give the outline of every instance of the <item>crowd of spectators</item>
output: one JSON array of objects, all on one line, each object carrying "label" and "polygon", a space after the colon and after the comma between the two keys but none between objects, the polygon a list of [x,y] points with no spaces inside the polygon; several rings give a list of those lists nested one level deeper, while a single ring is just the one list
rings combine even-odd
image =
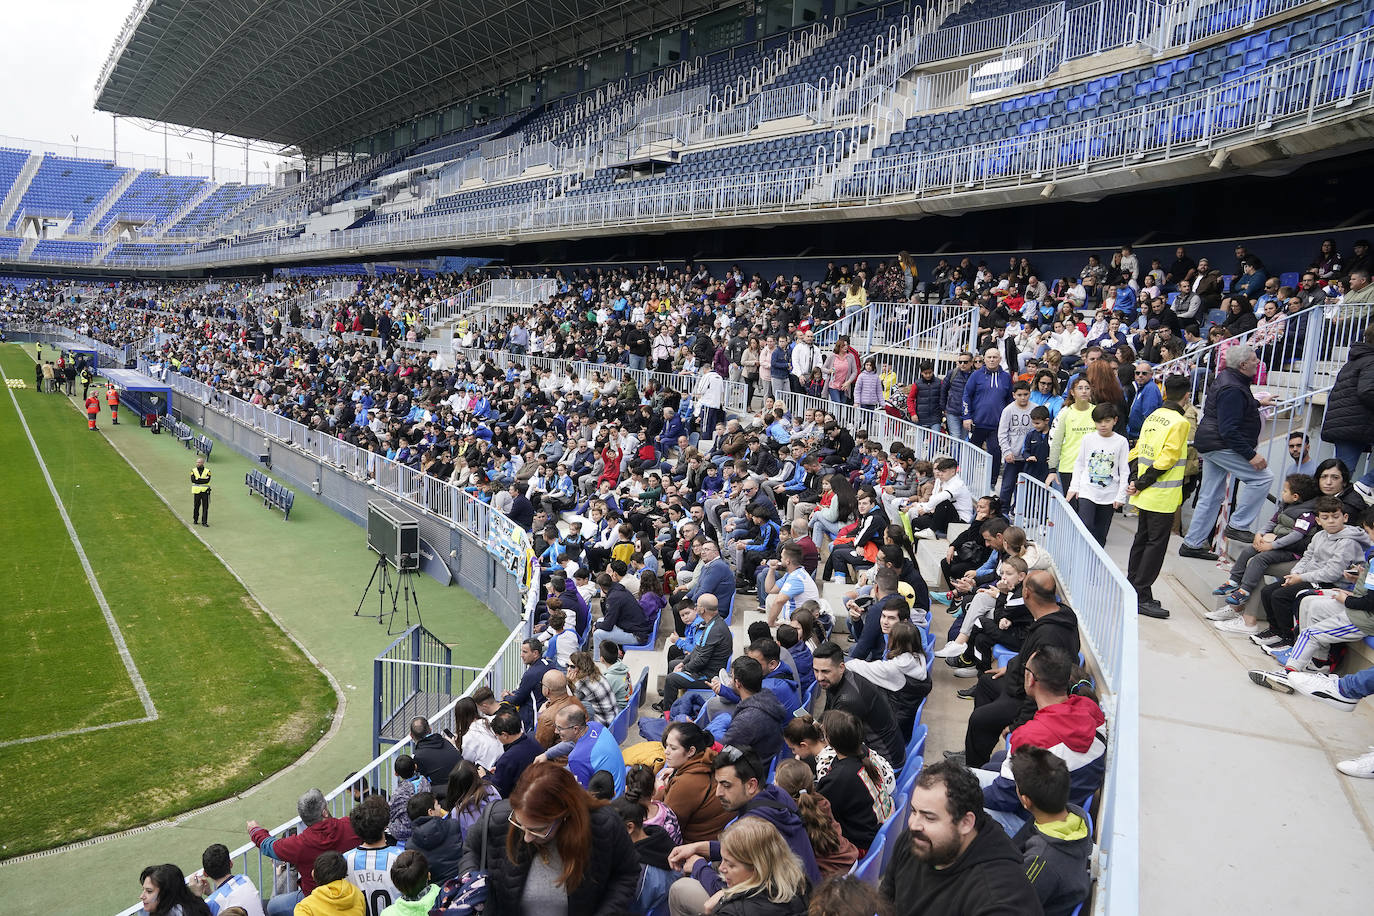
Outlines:
[{"label": "crowd of spectators", "polygon": [[[1366,245],[1350,263],[1328,253],[1303,276],[1302,291],[1271,287],[1263,265],[1239,248],[1237,280],[1224,292],[1205,258],[1143,268],[1127,248],[1047,287],[1023,258],[998,274],[985,264],[942,265],[925,281],[905,254],[890,263],[831,266],[820,284],[696,266],[560,273],[552,300],[504,319],[460,319],[451,326],[460,358],[420,346],[425,310],[472,283],[467,277],[362,279],[343,299],[318,303],[301,290],[176,298],[181,289],[126,286],[76,297],[49,285],[5,297],[4,319],[53,321],[116,345],[133,345],[157,364],[472,492],[530,532],[543,596],[520,683],[502,697],[482,688],[461,703],[451,737],[416,719],[389,798],[364,788],[348,818],[330,818],[317,790],[300,799],[301,833],[277,839],[250,822],[250,839],[297,875],[274,890],[265,912],[353,912],[354,894],[384,892],[395,914],[431,907],[439,896],[483,894],[493,913],[551,906],[556,912],[846,912],[836,892],[898,814],[875,913],[1071,912],[1088,891],[1089,801],[1103,782],[1106,722],[1080,663],[1079,629],[1051,556],[1005,517],[1018,472],[1059,485],[1100,542],[1127,504],[1141,511],[1129,574],[1146,616],[1169,616],[1150,593],[1177,505],[1152,501],[1166,490],[1201,496],[1180,553],[1208,557],[1213,533],[1251,542],[1218,592],[1220,621],[1286,659],[1284,671],[1252,671],[1252,680],[1348,708],[1374,688],[1369,672],[1337,680],[1338,647],[1374,629],[1366,603],[1374,522],[1351,470],[1363,450],[1336,410],[1328,438],[1347,454],[1307,468],[1311,443],[1299,434],[1279,514],[1255,531],[1268,471],[1256,454],[1254,375],[1290,328],[1282,316],[1319,303],[1352,315],[1370,298]],[[980,308],[981,352],[960,354],[942,378],[926,364],[909,380],[840,339],[823,354],[813,341],[819,327],[877,300],[963,300]],[[956,460],[846,428],[826,404],[790,411],[787,391],[875,407],[981,445],[994,457],[992,493],[971,492]],[[632,696],[623,646],[652,646],[654,632],[668,637],[656,741],[623,749],[610,730]],[[961,751],[923,768],[914,748],[938,660],[970,685],[959,695],[973,701]],[[1374,411],[1369,334],[1338,379],[1331,403]],[[196,888],[252,910],[250,896],[210,847]],[[173,890],[182,873],[162,865],[143,874],[147,910],[196,909]],[[1239,461],[1252,469],[1228,526],[1210,509]],[[946,538],[936,592],[917,566],[917,541]],[[593,363],[582,375],[566,363],[496,364],[492,351]],[[686,389],[648,375],[599,373],[594,363],[695,377]],[[723,381],[747,383],[748,409],[725,416]],[[936,652],[931,602],[946,605],[954,623]],[[1197,354],[1204,344],[1272,326],[1275,332]],[[1197,378],[1216,376],[1203,406],[1189,403]],[[1350,775],[1374,775],[1374,759],[1341,764]],[[730,624],[758,606],[741,645]],[[843,581],[838,602],[822,601],[818,584]]]}]

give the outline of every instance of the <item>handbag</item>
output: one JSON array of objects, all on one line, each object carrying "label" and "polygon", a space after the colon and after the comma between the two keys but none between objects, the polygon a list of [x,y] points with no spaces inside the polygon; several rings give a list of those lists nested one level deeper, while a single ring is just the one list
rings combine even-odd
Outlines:
[{"label": "handbag", "polygon": [[486,808],[479,823],[483,842],[479,868],[445,882],[436,900],[436,904],[429,912],[430,916],[475,916],[484,912],[488,897],[487,852],[490,844],[489,825],[492,810],[497,802],[491,802]]}]

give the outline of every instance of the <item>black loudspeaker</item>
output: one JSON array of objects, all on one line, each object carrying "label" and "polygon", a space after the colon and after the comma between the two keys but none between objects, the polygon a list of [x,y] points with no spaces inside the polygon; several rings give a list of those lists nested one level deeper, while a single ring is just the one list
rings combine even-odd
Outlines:
[{"label": "black loudspeaker", "polygon": [[389,564],[399,570],[418,570],[420,561],[418,520],[384,502],[368,501],[367,548],[377,553]]}]

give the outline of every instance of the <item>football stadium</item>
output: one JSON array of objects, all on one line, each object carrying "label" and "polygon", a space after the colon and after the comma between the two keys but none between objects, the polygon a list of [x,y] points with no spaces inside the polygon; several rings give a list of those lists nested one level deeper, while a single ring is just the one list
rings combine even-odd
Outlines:
[{"label": "football stadium", "polygon": [[[0,910],[21,914],[793,916],[1367,912],[1374,813],[1374,592],[1374,211],[1362,195],[1374,160],[1374,0],[680,0],[674,3],[429,0],[136,0],[119,28],[99,31],[106,58],[49,62],[112,126],[109,150],[29,135],[15,96],[0,123],[0,415],[5,670],[0,676]],[[207,151],[173,157],[169,136]],[[61,32],[58,4],[36,15]]]}]

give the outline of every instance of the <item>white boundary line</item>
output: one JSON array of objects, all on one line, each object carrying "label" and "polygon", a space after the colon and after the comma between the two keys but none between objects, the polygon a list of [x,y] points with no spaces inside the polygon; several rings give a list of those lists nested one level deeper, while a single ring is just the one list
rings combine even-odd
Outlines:
[{"label": "white boundary line", "polygon": [[[44,461],[14,392],[6,386],[17,417],[29,442],[83,569],[128,674],[145,712],[145,716],[140,718],[0,742],[0,748],[54,738],[71,736],[120,726],[158,720],[159,715],[128,648],[127,644],[96,578],[87,556]],[[0,366],[0,378],[8,383],[8,377]]]}]

